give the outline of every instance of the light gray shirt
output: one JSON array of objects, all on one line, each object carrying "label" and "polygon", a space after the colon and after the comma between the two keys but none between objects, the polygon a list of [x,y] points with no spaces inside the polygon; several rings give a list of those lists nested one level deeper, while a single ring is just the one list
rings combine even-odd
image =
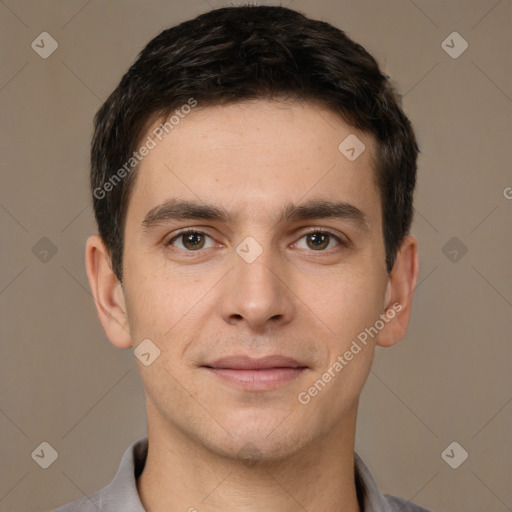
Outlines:
[{"label": "light gray shirt", "polygon": [[[137,491],[136,482],[144,467],[147,455],[148,439],[144,438],[135,442],[125,451],[118,470],[113,480],[106,487],[95,493],[57,508],[54,512],[146,512],[141,502]],[[430,512],[425,509],[401,498],[381,493],[368,469],[358,454],[354,451],[354,464],[356,488],[360,505],[361,512]],[[193,511],[193,503],[190,507]]]}]

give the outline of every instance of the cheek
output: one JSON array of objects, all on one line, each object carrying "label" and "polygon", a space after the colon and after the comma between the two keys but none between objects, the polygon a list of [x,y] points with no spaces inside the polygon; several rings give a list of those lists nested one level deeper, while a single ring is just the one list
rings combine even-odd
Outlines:
[{"label": "cheek", "polygon": [[127,311],[132,334],[136,337],[161,338],[163,333],[167,332],[179,318],[183,316],[183,300],[173,287],[166,280],[151,273],[145,273],[139,266],[139,271],[126,275],[127,303]]},{"label": "cheek", "polygon": [[138,340],[150,338],[158,345],[160,349],[166,352],[179,350],[180,339],[187,339],[186,333],[191,327],[190,323],[197,325],[193,319],[203,311],[206,303],[204,299],[212,285],[208,285],[208,280],[190,276],[184,276],[179,271],[146,269],[141,263],[138,267],[132,266],[132,273],[126,274],[127,292],[127,308],[131,334],[136,344]]},{"label": "cheek", "polygon": [[328,384],[317,394],[323,396],[318,401],[318,406],[328,418],[331,410],[345,410],[356,402],[367,378],[373,358],[375,339],[368,336],[364,338],[365,330],[374,324],[381,312],[382,277],[367,270],[354,270],[341,277],[333,278],[325,288],[324,298],[318,293],[312,298],[311,305],[331,331],[325,340],[328,353],[328,359],[315,375],[311,384],[315,386],[314,381],[319,379]]},{"label": "cheek", "polygon": [[353,336],[366,327],[373,324],[378,317],[381,311],[384,289],[381,285],[382,278],[367,269],[359,269],[354,267],[340,273],[334,274],[325,279],[305,279],[302,297],[309,297],[306,302],[313,312],[329,327],[331,331],[341,336],[340,341],[345,340],[347,336]]}]

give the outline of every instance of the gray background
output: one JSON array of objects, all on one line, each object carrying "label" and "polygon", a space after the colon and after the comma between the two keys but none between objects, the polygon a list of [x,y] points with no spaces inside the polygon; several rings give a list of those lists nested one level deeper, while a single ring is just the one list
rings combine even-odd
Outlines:
[{"label": "gray background", "polygon": [[[415,126],[421,147],[414,233],[420,241],[420,274],[407,338],[391,349],[378,349],[374,365],[362,395],[356,446],[383,491],[408,498],[434,511],[512,511],[512,452],[511,311],[512,299],[511,240],[512,196],[511,150],[512,76],[510,65],[511,41],[511,3],[507,0],[435,1],[428,0],[352,1],[293,1],[284,4],[335,24],[368,49],[399,86],[405,109]],[[228,4],[215,1],[37,1],[7,0],[0,2],[0,85],[2,186],[0,200],[1,249],[0,298],[2,321],[0,440],[0,511],[42,511],[100,488],[110,481],[128,444],[145,434],[144,397],[132,353],[115,349],[103,334],[89,290],[84,265],[85,238],[95,230],[88,192],[88,154],[93,116],[147,41],[163,29],[214,7]],[[31,42],[45,30],[58,42],[58,50],[44,60],[31,47]],[[59,457],[48,469],[42,469],[30,455],[44,440],[54,447]],[[467,461],[453,470],[440,455],[455,440],[470,454]],[[454,60],[440,45],[455,30],[470,44],[466,51]],[[58,251],[43,253],[50,247],[46,236]]]}]

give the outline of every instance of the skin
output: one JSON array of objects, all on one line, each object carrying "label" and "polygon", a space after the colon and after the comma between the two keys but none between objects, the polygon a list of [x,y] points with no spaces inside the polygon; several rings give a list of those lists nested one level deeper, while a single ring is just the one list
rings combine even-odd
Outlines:
[{"label": "skin", "polygon": [[[313,104],[256,100],[249,102],[194,110],[142,160],[127,212],[122,286],[112,272],[108,252],[98,235],[88,238],[86,250],[87,274],[105,332],[116,348],[131,349],[149,337],[160,350],[160,356],[147,367],[136,359],[146,394],[149,449],[146,466],[137,484],[143,506],[150,511],[219,511],[284,512],[334,510],[359,511],[353,474],[355,430],[359,397],[370,370],[376,345],[389,348],[406,335],[418,270],[417,240],[411,234],[405,238],[390,276],[386,272],[380,198],[372,170],[375,142],[372,136],[354,129],[329,110]],[[267,391],[242,390],[199,367],[207,362],[236,353],[259,357],[281,353],[309,366],[298,377]],[[238,217],[229,223],[199,219],[169,220],[144,231],[141,222],[152,208],[172,198],[189,199],[222,206]],[[346,219],[312,219],[278,222],[280,209],[290,201],[299,204],[310,199],[347,202],[366,213],[369,229],[365,231]],[[298,401],[298,394],[309,389],[349,348],[360,332],[374,324],[396,302],[403,307],[306,406]],[[367,149],[352,163],[337,148],[349,134],[355,134]],[[250,264],[235,253],[238,245],[251,235],[264,251]],[[198,238],[204,249],[194,251],[184,236],[165,246],[180,229],[193,227],[209,235]],[[311,241],[310,228],[333,233],[349,243],[345,248],[332,237],[319,250]],[[243,457],[252,453],[252,463]]]}]

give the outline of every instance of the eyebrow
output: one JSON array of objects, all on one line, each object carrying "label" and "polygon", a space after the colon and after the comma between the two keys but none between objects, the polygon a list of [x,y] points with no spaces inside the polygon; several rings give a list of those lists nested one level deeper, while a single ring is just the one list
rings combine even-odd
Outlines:
[{"label": "eyebrow", "polygon": [[[173,198],[155,207],[148,212],[142,222],[143,231],[148,231],[157,226],[173,220],[189,220],[198,219],[228,223],[235,221],[237,217],[224,208],[214,205],[188,200]],[[349,222],[361,231],[368,232],[370,228],[369,218],[362,210],[346,202],[336,202],[324,200],[311,200],[302,204],[289,203],[282,209],[277,222],[319,219],[338,219]]]}]

